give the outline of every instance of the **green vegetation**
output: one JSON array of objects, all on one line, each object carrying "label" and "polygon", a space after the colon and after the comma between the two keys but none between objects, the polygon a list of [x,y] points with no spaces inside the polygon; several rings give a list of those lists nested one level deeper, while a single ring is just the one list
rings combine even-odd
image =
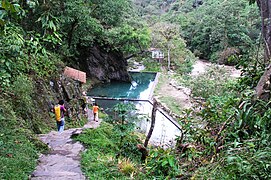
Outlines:
[{"label": "green vegetation", "polygon": [[189,87],[192,91],[193,96],[196,97],[208,98],[215,95],[219,96],[223,96],[229,94],[234,93],[234,86],[236,86],[237,82],[232,78],[230,73],[223,67],[215,66],[215,65],[211,67],[210,67],[203,73],[195,77],[188,78],[185,80],[181,80],[181,82],[186,86],[184,87]]},{"label": "green vegetation", "polygon": [[119,151],[117,156],[122,156],[129,157],[138,154],[138,152],[136,149],[136,145],[132,137],[130,140],[131,133],[134,132],[136,126],[136,122],[139,120],[138,115],[135,110],[135,105],[132,103],[119,103],[113,107],[113,112],[114,110],[115,116],[113,117],[109,117],[106,121],[111,124],[113,125],[113,130],[116,134],[115,135],[116,140],[115,143],[118,147]]},{"label": "green vegetation", "polygon": [[144,71],[149,72],[160,72],[161,70],[161,64],[156,61],[150,60],[144,60],[143,64],[145,67]]},{"label": "green vegetation", "polygon": [[[43,151],[49,149],[37,140],[33,134],[31,130],[34,126],[33,122],[25,121],[16,113],[22,113],[22,111],[17,111],[12,102],[6,100],[1,97],[0,100],[0,124],[1,128],[0,135],[0,163],[1,167],[0,174],[1,179],[26,179],[36,166],[36,160],[38,157],[38,151]],[[31,112],[29,115],[33,115]]]},{"label": "green vegetation", "polygon": [[[138,152],[137,154],[133,153],[129,161],[125,160],[125,156],[117,156],[117,152],[120,150],[118,144],[114,142],[119,142],[119,137],[116,137],[120,134],[113,132],[113,126],[106,123],[102,123],[98,129],[84,131],[86,132],[75,139],[79,140],[84,143],[88,149],[82,156],[82,162],[83,170],[90,179],[95,178],[114,179],[112,178],[125,179],[129,179],[132,174],[136,177],[142,176],[142,173],[137,169],[139,168],[134,168],[134,163],[138,163],[140,159],[140,155]],[[136,145],[139,141],[139,137],[132,133],[133,134],[129,134],[129,139],[122,139],[130,143],[126,145],[126,150],[129,146],[131,148],[136,147]],[[127,151],[127,154],[134,151]]]},{"label": "green vegetation", "polygon": [[[104,1],[45,1],[34,0],[26,1],[17,1],[1,0],[0,5],[0,87],[1,110],[0,108],[1,125],[0,134],[1,170],[0,179],[27,179],[29,175],[34,169],[36,165],[39,152],[47,149],[47,146],[43,146],[36,138],[36,134],[45,133],[55,129],[55,124],[54,115],[49,112],[49,103],[54,101],[59,94],[53,97],[52,88],[48,85],[50,81],[57,78],[66,64],[77,64],[79,54],[78,49],[95,45],[103,47],[106,50],[114,50],[121,51],[126,55],[132,53],[136,53],[138,49],[146,47],[150,41],[148,27],[139,21],[134,21],[136,15],[132,11],[131,4],[127,1],[123,0],[115,1],[108,0]],[[86,118],[77,119],[66,118],[66,128],[81,126],[86,122]]]},{"label": "green vegetation", "polygon": [[173,94],[169,92],[168,85],[169,82],[173,79],[170,75],[163,73],[162,72],[159,76],[159,80],[157,85],[156,86],[154,93],[162,103],[166,104],[170,109],[173,113],[178,114],[182,114],[183,109],[182,108],[183,103],[179,96],[178,98],[175,92],[174,93],[174,97]]},{"label": "green vegetation", "polygon": [[[98,178],[111,179],[109,178],[128,179],[132,178],[139,179],[153,179],[155,176],[159,179],[163,179],[167,177],[172,177],[178,173],[178,165],[176,160],[174,157],[174,151],[170,150],[157,149],[151,149],[150,154],[151,154],[147,159],[145,165],[140,163],[140,159],[141,155],[137,149],[136,150],[136,145],[142,141],[142,135],[132,132],[124,138],[122,146],[118,146],[119,136],[120,134],[115,132],[113,126],[107,123],[102,123],[100,127],[96,129],[87,131],[75,138],[85,144],[87,151],[83,153],[82,158],[83,158],[81,163],[83,167],[83,170],[90,179],[94,178]],[[125,152],[120,155],[119,152]],[[122,151],[123,147],[125,151]]]},{"label": "green vegetation", "polygon": [[181,27],[183,36],[187,41],[188,45],[195,54],[195,55],[205,59],[211,60],[213,62],[218,62],[228,64],[236,64],[236,62],[228,62],[229,57],[241,54],[247,54],[253,49],[260,32],[260,28],[258,28],[260,24],[260,19],[256,5],[249,5],[248,0],[242,0],[238,1],[234,0],[225,1],[209,0],[202,1],[202,5],[194,8],[192,7],[192,3],[196,1],[188,0],[190,1],[185,1],[183,5],[176,3],[172,6],[171,10],[166,14],[165,19],[171,22],[178,23]]},{"label": "green vegetation", "polygon": [[146,161],[146,166],[147,174],[158,178],[161,179],[162,179],[165,177],[169,178],[170,177],[174,177],[180,173],[179,168],[178,162],[176,156],[174,152],[170,149],[165,150],[161,148],[157,148],[159,149],[152,151]]},{"label": "green vegetation", "polygon": [[176,98],[173,97],[169,95],[168,96],[164,96],[160,98],[159,99],[164,103],[168,105],[169,105],[171,111],[175,113],[176,114],[182,114],[182,110],[179,103],[176,99]]},{"label": "green vegetation", "polygon": [[[270,111],[270,68],[266,68],[270,63],[270,13],[267,1],[259,0],[256,5],[254,0],[230,0],[226,1],[212,0],[197,1],[193,0],[182,1],[166,0],[135,0],[131,1],[123,0],[66,0],[62,1],[54,0],[49,1],[33,0],[24,1],[14,0],[1,0],[0,7],[0,149],[0,179],[27,179],[36,166],[38,154],[47,151],[48,147],[37,140],[37,134],[48,132],[55,128],[55,121],[49,111],[47,103],[54,101],[49,82],[61,73],[65,64],[80,67],[81,53],[91,47],[96,46],[107,52],[116,51],[124,57],[142,58],[147,71],[170,71],[173,75],[162,76],[156,92],[162,91],[162,84],[172,79],[180,85],[184,85],[192,90],[192,98],[197,101],[191,109],[183,110],[177,98],[165,93],[160,95],[160,100],[183,118],[177,119],[183,128],[183,135],[179,137],[175,149],[165,149],[148,147],[149,155],[145,162],[141,162],[137,144],[142,143],[143,137],[133,131],[137,115],[129,113],[134,111],[132,105],[122,104],[115,107],[116,117],[100,116],[110,123],[102,123],[101,127],[94,130],[87,130],[75,139],[84,143],[88,149],[82,156],[82,164],[85,174],[91,179],[172,179],[180,177],[186,179],[270,179],[271,170],[270,159]],[[197,56],[219,64],[237,65],[242,69],[242,77],[237,81],[231,80],[223,68],[213,67],[203,74],[194,78],[187,77]],[[152,61],[149,52],[150,47],[160,49],[164,54],[164,58],[160,62]],[[67,119],[67,128],[81,126],[86,122],[85,118],[75,120]],[[264,13],[260,14],[258,8]]]}]

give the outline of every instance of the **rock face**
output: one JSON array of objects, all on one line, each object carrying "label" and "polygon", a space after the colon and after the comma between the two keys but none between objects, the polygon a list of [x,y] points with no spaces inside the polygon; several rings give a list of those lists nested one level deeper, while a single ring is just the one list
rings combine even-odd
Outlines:
[{"label": "rock face", "polygon": [[117,80],[120,81],[130,81],[130,77],[127,71],[127,65],[128,65],[126,60],[124,60],[122,53],[115,51],[107,51],[102,48],[97,46],[92,46],[94,47],[81,47],[80,50],[80,55],[79,62],[81,71],[85,71],[88,77],[96,77],[98,80],[103,81]]},{"label": "rock face", "polygon": [[81,109],[80,102],[79,102],[82,95],[82,90],[80,82],[75,81],[67,77],[60,75],[56,76],[58,77],[53,77],[49,79],[35,79],[35,91],[33,92],[34,104],[37,108],[36,109],[35,116],[44,120],[36,124],[31,129],[37,134],[39,134],[43,131],[39,128],[42,127],[42,123],[47,126],[55,128],[54,114],[51,111],[55,104],[57,104],[60,99],[63,99],[65,102],[65,106],[67,110],[67,114],[69,118],[73,118],[71,115],[70,110],[74,103],[70,102],[76,102],[77,107],[73,109]]},{"label": "rock face", "polygon": [[78,98],[82,95],[81,85],[80,83],[62,75],[56,78],[52,78],[49,82],[47,81],[42,80],[36,81],[36,86],[37,92],[35,93],[36,99],[37,102],[41,102],[38,104],[45,105],[45,101],[48,105],[53,104],[57,104],[57,102],[61,99],[62,99],[67,102],[69,102],[74,97]]}]

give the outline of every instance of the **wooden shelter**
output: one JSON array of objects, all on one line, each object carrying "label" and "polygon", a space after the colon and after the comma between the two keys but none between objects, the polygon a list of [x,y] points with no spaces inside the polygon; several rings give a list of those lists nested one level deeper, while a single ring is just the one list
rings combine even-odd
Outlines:
[{"label": "wooden shelter", "polygon": [[76,69],[69,67],[66,66],[64,70],[64,75],[80,82],[85,83],[86,83],[86,73],[82,71],[80,71]]}]

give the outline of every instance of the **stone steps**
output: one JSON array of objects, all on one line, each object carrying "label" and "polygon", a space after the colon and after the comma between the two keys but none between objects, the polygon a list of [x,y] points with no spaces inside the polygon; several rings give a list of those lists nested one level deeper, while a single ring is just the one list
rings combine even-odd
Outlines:
[{"label": "stone steps", "polygon": [[47,134],[43,134],[38,137],[43,142],[48,145],[50,149],[49,153],[45,155],[41,155],[38,161],[38,165],[35,170],[31,175],[30,179],[33,180],[75,180],[85,180],[86,178],[81,170],[80,163],[80,158],[81,160],[80,154],[84,149],[83,145],[71,139],[72,135],[79,134],[86,128],[96,128],[99,126],[100,122],[89,121],[83,128],[79,128],[69,129],[64,131],[60,133],[53,131]]}]

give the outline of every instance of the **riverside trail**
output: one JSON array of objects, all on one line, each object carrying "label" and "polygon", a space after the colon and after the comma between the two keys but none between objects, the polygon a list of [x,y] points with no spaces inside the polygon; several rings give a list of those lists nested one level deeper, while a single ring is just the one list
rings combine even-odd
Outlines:
[{"label": "riverside trail", "polygon": [[55,131],[49,132],[51,133],[39,135],[39,139],[50,147],[50,152],[47,154],[43,154],[39,157],[38,161],[38,165],[35,170],[32,174],[30,178],[32,180],[72,180],[76,179],[81,180],[87,179],[82,172],[80,166],[80,158],[81,160],[80,154],[84,149],[83,145],[76,141],[72,140],[71,136],[80,134],[84,129],[91,128],[97,128],[100,123],[100,119],[98,122],[90,121],[93,117],[92,111],[88,109],[88,123],[81,128],[75,128],[66,130],[61,133]]}]

